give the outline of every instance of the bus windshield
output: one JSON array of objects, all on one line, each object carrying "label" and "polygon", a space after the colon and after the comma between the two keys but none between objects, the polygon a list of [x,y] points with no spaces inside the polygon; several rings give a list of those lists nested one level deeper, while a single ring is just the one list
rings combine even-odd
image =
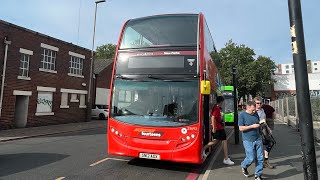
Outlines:
[{"label": "bus windshield", "polygon": [[198,19],[198,15],[189,15],[166,15],[149,17],[130,20],[127,24],[123,33],[120,49],[137,48],[175,46],[197,46],[197,35]]},{"label": "bus windshield", "polygon": [[113,98],[112,103],[113,107],[113,111],[110,116],[119,121],[130,124],[147,126],[170,127],[182,126],[196,123],[198,120],[198,97],[199,85],[197,81],[179,81],[179,82],[155,80],[147,81],[136,81],[120,79],[116,79],[114,82]]}]

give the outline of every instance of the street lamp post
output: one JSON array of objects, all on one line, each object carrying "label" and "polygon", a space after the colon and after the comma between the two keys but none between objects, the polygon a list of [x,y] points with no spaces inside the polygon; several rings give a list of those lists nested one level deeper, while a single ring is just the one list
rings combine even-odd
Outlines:
[{"label": "street lamp post", "polygon": [[92,43],[91,56],[90,73],[89,85],[87,101],[87,119],[89,122],[91,118],[92,100],[92,85],[93,77],[94,59],[94,47],[95,35],[96,23],[97,5],[106,1],[107,0],[96,0],[95,3],[95,10],[94,21],[93,34]]},{"label": "street lamp post", "polygon": [[236,72],[236,66],[232,66],[233,85],[234,108],[234,130],[235,140],[235,144],[239,144],[239,135],[238,118],[238,106],[237,89]]}]

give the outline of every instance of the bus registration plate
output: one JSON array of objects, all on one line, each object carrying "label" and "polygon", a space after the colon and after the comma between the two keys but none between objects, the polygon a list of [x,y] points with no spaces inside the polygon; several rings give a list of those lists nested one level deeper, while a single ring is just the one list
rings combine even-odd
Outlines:
[{"label": "bus registration plate", "polygon": [[139,153],[139,158],[151,159],[160,160],[160,155],[159,154],[155,154],[143,153]]}]

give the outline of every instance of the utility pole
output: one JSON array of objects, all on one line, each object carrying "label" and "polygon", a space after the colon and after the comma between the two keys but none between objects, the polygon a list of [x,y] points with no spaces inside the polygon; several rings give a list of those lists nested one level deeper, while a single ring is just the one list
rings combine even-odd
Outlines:
[{"label": "utility pole", "polygon": [[87,121],[90,121],[91,119],[92,101],[92,94],[93,89],[92,84],[93,79],[94,59],[94,47],[95,37],[96,23],[97,7],[99,3],[102,3],[106,1],[107,0],[96,0],[95,3],[94,24],[93,30],[92,45],[91,53],[90,70],[89,85],[88,89],[87,106]]},{"label": "utility pole", "polygon": [[238,104],[237,91],[236,74],[236,67],[234,66],[232,66],[233,83],[233,89],[234,105],[234,130],[235,140],[235,144],[239,144],[239,135],[238,118]]},{"label": "utility pole", "polygon": [[311,107],[309,89],[308,76],[307,69],[305,48],[303,26],[301,7],[301,3],[300,0],[288,0],[289,13],[290,21],[290,27],[292,43],[293,58],[294,64],[296,87],[297,97],[298,111],[301,140],[302,154],[303,162],[304,178],[307,180],[318,180],[317,167],[315,151],[313,129],[313,125]]}]

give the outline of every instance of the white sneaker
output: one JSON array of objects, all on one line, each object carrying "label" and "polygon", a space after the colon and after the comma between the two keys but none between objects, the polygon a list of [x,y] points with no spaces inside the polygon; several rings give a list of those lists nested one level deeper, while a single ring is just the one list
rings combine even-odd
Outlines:
[{"label": "white sneaker", "polygon": [[205,158],[207,157],[207,153],[206,155],[205,151],[202,152],[202,157]]},{"label": "white sneaker", "polygon": [[230,158],[229,158],[225,160],[224,158],[223,162],[224,164],[229,165],[234,165],[234,164],[233,160],[232,162]]}]

